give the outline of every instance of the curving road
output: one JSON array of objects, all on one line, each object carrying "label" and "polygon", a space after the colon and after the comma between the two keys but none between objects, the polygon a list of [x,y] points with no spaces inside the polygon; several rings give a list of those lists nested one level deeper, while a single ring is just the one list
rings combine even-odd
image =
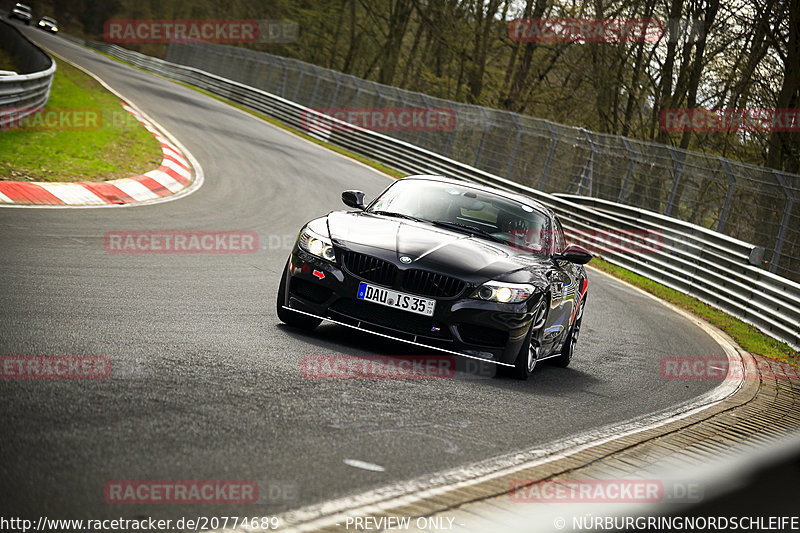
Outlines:
[{"label": "curving road", "polygon": [[[543,448],[555,440],[677,406],[715,387],[716,382],[663,380],[659,373],[659,359],[669,355],[703,356],[724,354],[709,336],[686,319],[610,278],[591,271],[588,305],[576,360],[568,370],[543,365],[527,383],[497,379],[401,380],[314,380],[302,378],[299,364],[303,356],[335,354],[406,354],[409,349],[327,324],[309,335],[278,324],[273,300],[290,241],[304,221],[340,206],[340,190],[359,187],[372,197],[390,182],[388,178],[194,91],[114,61],[53,36],[29,30],[34,40],[98,75],[176,136],[195,156],[205,171],[205,185],[185,199],[151,206],[103,209],[0,209],[0,355],[106,355],[114,362],[112,376],[104,380],[0,380],[2,443],[0,500],[9,515],[83,518],[194,515],[271,514],[524,449]],[[103,485],[110,480],[257,480],[262,500],[243,509],[220,506],[110,505],[103,500]],[[114,255],[104,252],[103,237],[108,230],[252,230],[259,234],[262,250],[248,255]],[[348,459],[381,465],[385,471],[369,471],[345,464]]]}]

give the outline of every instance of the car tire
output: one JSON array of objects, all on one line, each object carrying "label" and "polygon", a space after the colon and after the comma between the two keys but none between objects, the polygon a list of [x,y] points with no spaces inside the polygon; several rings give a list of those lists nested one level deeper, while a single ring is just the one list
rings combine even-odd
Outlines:
[{"label": "car tire", "polygon": [[540,354],[540,343],[533,341],[534,329],[533,323],[527,334],[515,362],[513,369],[510,369],[510,376],[518,380],[526,381],[535,368]]},{"label": "car tire", "polygon": [[552,365],[565,368],[570,364],[578,338],[579,333],[581,328],[583,312],[587,295],[585,294],[579,306],[576,317],[570,330],[568,338],[565,341],[559,356],[549,360]]},{"label": "car tire", "polygon": [[278,317],[283,323],[293,327],[309,330],[313,330],[321,323],[321,319],[316,318],[287,310],[283,307],[286,300],[286,290],[287,292],[286,282],[289,265],[288,259],[281,278],[277,295],[276,309]]}]

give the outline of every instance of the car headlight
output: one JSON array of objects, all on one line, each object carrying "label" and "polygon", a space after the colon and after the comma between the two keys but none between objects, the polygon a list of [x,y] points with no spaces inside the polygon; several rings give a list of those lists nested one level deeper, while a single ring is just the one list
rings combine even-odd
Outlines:
[{"label": "car headlight", "polygon": [[335,262],[336,258],[332,242],[327,238],[323,237],[307,228],[305,228],[301,233],[299,240],[299,245],[302,249],[311,254],[331,262]]},{"label": "car headlight", "polygon": [[471,297],[482,300],[503,303],[519,303],[524,301],[530,297],[535,291],[535,286],[528,284],[518,284],[493,281],[489,281],[478,288]]}]

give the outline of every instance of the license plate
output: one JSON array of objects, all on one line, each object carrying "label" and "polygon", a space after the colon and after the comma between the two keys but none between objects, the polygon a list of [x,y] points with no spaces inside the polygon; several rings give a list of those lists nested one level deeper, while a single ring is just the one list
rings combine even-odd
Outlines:
[{"label": "license plate", "polygon": [[436,300],[411,295],[361,282],[358,289],[357,298],[363,300],[406,311],[427,316],[433,316]]}]

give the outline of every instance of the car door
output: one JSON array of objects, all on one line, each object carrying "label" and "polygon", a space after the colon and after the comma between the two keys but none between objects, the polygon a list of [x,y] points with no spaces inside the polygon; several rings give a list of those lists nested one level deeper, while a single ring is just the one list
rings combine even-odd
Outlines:
[{"label": "car door", "polygon": [[[548,272],[548,280],[550,285],[551,299],[551,307],[543,336],[546,353],[560,348],[569,333],[570,322],[575,304],[575,298],[577,287],[575,265],[568,261],[553,258],[551,267]],[[552,226],[553,232],[552,246],[554,255],[563,253],[566,247],[566,242],[562,226],[559,220],[554,217]]]}]

